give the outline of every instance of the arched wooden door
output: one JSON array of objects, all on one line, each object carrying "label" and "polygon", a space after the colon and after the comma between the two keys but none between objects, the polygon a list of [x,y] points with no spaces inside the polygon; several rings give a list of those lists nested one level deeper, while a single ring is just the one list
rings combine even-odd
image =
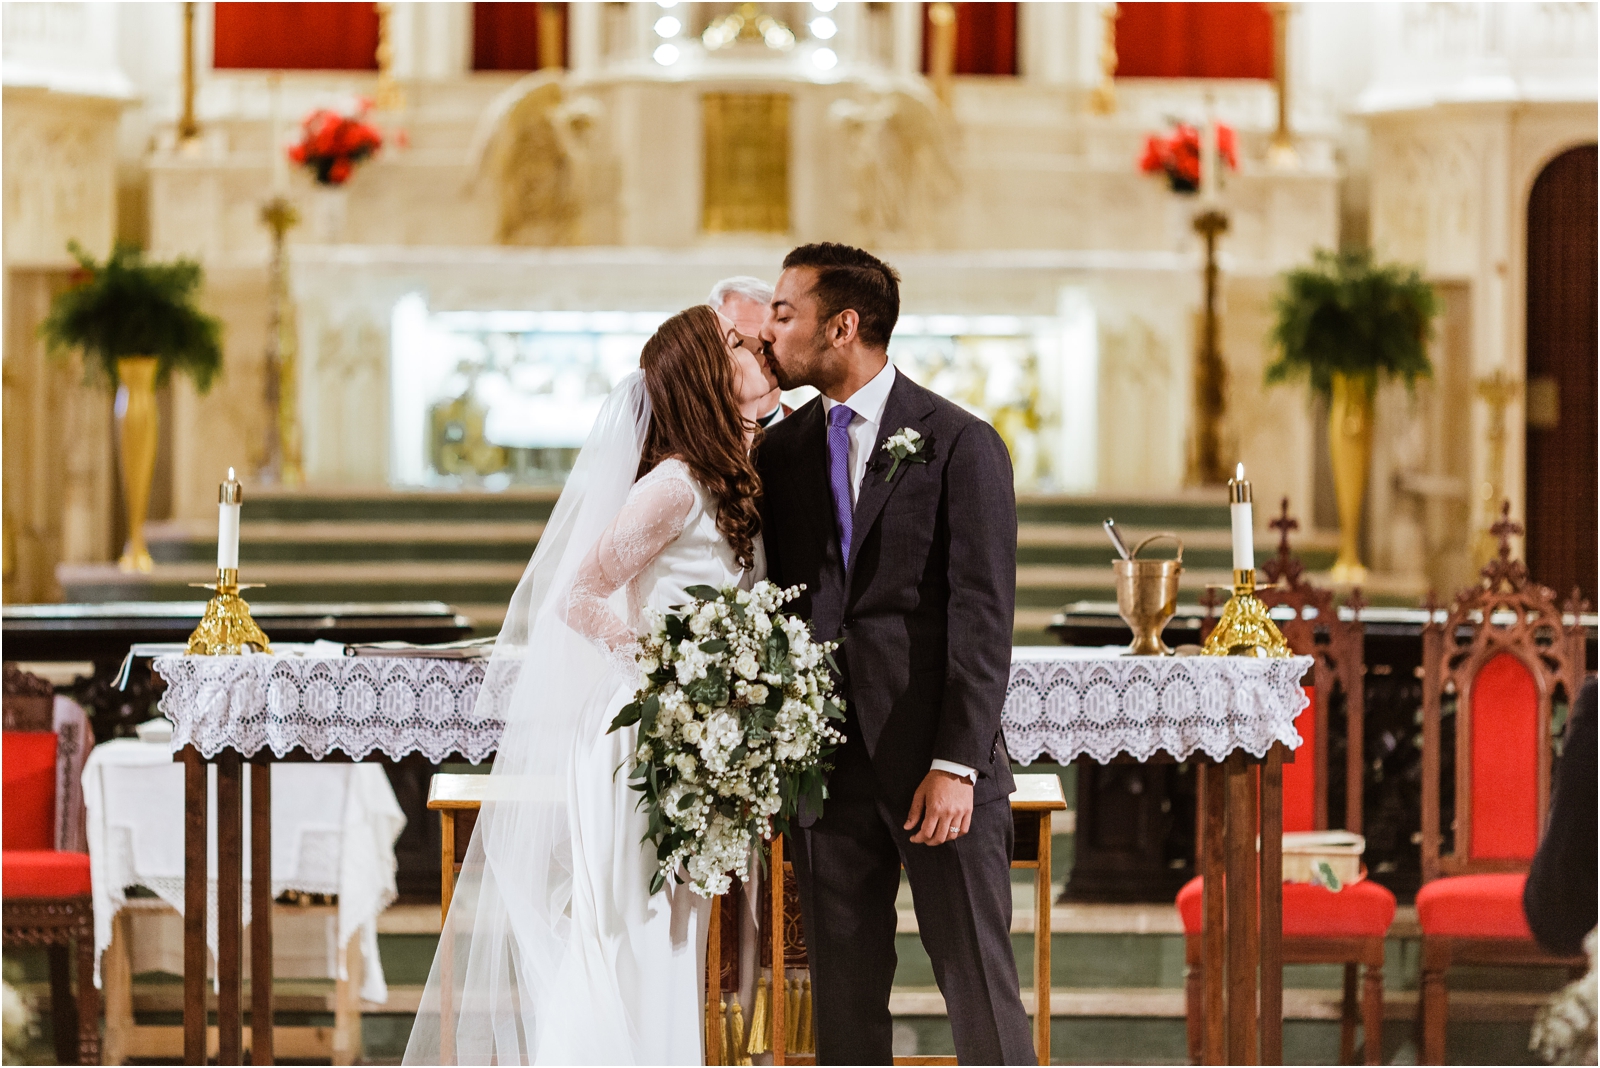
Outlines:
[{"label": "arched wooden door", "polygon": [[1527,223],[1526,434],[1526,558],[1531,576],[1563,597],[1577,585],[1592,603],[1597,598],[1597,478],[1597,366],[1600,356],[1597,346],[1597,148],[1593,144],[1570,149],[1551,161],[1536,179],[1529,199]]}]

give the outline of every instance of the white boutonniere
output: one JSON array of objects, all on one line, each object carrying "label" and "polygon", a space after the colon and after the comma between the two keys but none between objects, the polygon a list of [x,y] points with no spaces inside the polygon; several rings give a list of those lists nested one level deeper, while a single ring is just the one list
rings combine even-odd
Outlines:
[{"label": "white boutonniere", "polygon": [[918,431],[908,427],[904,427],[884,440],[883,448],[894,459],[885,481],[891,481],[901,463],[926,463],[928,459],[925,453],[926,441]]}]

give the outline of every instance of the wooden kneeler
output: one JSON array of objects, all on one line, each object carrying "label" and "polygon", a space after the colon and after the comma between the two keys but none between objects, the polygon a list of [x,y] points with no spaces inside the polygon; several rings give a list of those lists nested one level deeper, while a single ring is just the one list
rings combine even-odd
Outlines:
[{"label": "wooden kneeler", "polygon": [[[1059,777],[1053,774],[1016,775],[1016,791],[1010,796],[1016,836],[1011,867],[1035,870],[1035,950],[1034,954],[1035,1042],[1039,1063],[1050,1064],[1051,921],[1052,893],[1051,873],[1052,813],[1068,808]],[[435,774],[430,785],[428,807],[441,813],[441,918],[447,918],[454,887],[481,804],[490,793],[490,775]],[[782,976],[785,958],[792,958],[804,942],[798,918],[789,916],[788,879],[793,867],[784,859],[785,843],[781,835],[773,839],[770,853],[771,891],[766,896],[771,911],[767,926],[775,975]],[[705,1043],[706,1064],[727,1064],[721,1008],[721,897],[712,901],[706,964],[707,980]],[[773,982],[771,1051],[773,1064],[815,1064],[815,1054],[790,1053],[787,1049],[786,999]],[[956,1064],[956,1058],[949,1056],[895,1057],[895,1064]],[[447,946],[442,962],[448,991],[450,959]]]}]

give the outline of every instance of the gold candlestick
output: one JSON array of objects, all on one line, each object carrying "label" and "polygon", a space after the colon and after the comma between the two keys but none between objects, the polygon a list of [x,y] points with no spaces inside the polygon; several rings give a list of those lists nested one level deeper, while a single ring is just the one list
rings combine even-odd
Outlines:
[{"label": "gold candlestick", "polygon": [[[1284,657],[1292,655],[1280,630],[1271,619],[1267,606],[1255,596],[1255,571],[1253,567],[1237,568],[1233,570],[1233,595],[1224,607],[1221,617],[1204,644],[1202,651],[1204,655],[1223,656]],[[1251,502],[1251,485],[1242,478],[1242,463],[1239,476],[1228,483],[1230,507]],[[1235,563],[1250,559],[1238,555],[1242,550],[1236,548]]]},{"label": "gold candlestick", "polygon": [[208,603],[202,620],[189,637],[186,655],[239,655],[248,650],[264,653],[272,651],[267,637],[253,620],[247,602],[238,594],[242,589],[257,588],[263,584],[239,584],[237,568],[219,568],[217,581],[212,584],[190,584],[197,587],[211,589],[216,592]]}]

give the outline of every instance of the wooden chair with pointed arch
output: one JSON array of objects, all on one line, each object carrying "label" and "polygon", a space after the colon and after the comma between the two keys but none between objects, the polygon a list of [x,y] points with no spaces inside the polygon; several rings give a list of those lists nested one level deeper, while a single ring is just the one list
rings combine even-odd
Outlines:
[{"label": "wooden chair with pointed arch", "polygon": [[[1551,777],[1551,719],[1558,693],[1569,703],[1576,698],[1585,670],[1585,638],[1576,616],[1582,605],[1575,591],[1567,606],[1568,623],[1553,591],[1530,580],[1524,565],[1510,556],[1510,537],[1523,529],[1510,520],[1508,502],[1492,532],[1500,538],[1499,555],[1483,567],[1478,584],[1459,593],[1440,619],[1438,605],[1429,597],[1430,618],[1423,632],[1422,886],[1415,901],[1423,938],[1420,995],[1421,1064],[1444,1064],[1448,1010],[1446,972],[1452,964],[1585,966],[1585,960],[1548,954],[1535,943],[1522,909],[1523,886],[1546,819]],[[1454,757],[1453,774],[1446,780],[1443,766],[1446,755]]]}]

